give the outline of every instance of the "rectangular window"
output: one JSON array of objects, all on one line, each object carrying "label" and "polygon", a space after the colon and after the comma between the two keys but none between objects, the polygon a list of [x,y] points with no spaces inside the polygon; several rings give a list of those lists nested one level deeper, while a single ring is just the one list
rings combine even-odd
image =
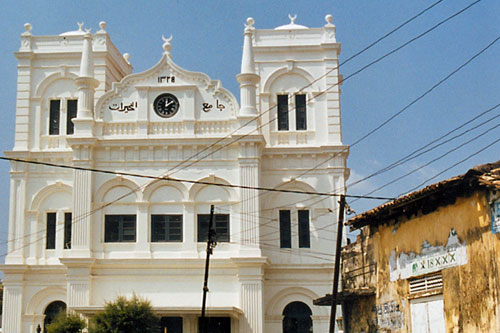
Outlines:
[{"label": "rectangular window", "polygon": [[299,95],[295,95],[296,115],[296,130],[306,130],[307,128],[307,124],[306,103],[306,96],[305,94],[301,94]]},{"label": "rectangular window", "polygon": [[299,243],[299,248],[310,248],[310,229],[309,214],[309,210],[299,210],[298,213],[298,221]]},{"label": "rectangular window", "polygon": [[431,297],[417,298],[410,301],[411,321],[412,332],[446,332],[445,323],[443,295],[436,295]]},{"label": "rectangular window", "polygon": [[279,212],[280,234],[280,247],[283,248],[291,248],[291,217],[290,210],[280,210]]},{"label": "rectangular window", "polygon": [[47,213],[46,219],[46,249],[55,249],[56,235],[56,213],[52,212],[51,213]]},{"label": "rectangular window", "polygon": [[71,249],[71,241],[72,223],[72,213],[70,212],[64,214],[64,249]]},{"label": "rectangular window", "polygon": [[151,242],[182,242],[182,215],[152,215],[151,218]]},{"label": "rectangular window", "polygon": [[60,112],[60,100],[51,100],[50,102],[49,123],[49,135],[57,135],[59,134]]},{"label": "rectangular window", "polygon": [[105,215],[105,242],[136,242],[136,215]]},{"label": "rectangular window", "polygon": [[288,95],[277,95],[277,99],[278,103],[277,102],[278,123],[278,130],[280,131],[289,129],[288,120]]},{"label": "rectangular window", "polygon": [[[214,214],[214,224],[216,235],[216,242],[229,242],[229,214]],[[208,231],[210,216],[210,214],[198,214],[198,242],[206,242],[208,238]]]},{"label": "rectangular window", "polygon": [[66,134],[70,135],[75,133],[74,132],[74,124],[72,120],[77,116],[77,100],[68,100],[67,103],[67,109],[66,130]]}]

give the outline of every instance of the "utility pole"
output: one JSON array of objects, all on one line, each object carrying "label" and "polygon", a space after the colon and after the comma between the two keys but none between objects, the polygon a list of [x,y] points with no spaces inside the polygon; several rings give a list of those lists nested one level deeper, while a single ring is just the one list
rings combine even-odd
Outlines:
[{"label": "utility pole", "polygon": [[330,330],[329,331],[330,333],[334,333],[335,329],[335,324],[337,301],[338,290],[339,274],[340,262],[340,258],[342,239],[342,233],[344,221],[345,199],[345,195],[341,195],[340,200],[337,235],[336,249],[335,256],[334,272],[333,279],[333,286],[331,302]]},{"label": "utility pole", "polygon": [[207,323],[205,315],[206,301],[207,292],[209,291],[208,286],[209,263],[212,252],[216,245],[215,237],[216,233],[213,227],[214,221],[214,205],[211,205],[208,232],[207,245],[206,254],[205,271],[203,289],[203,293],[202,308],[200,324],[200,333],[207,333]]}]

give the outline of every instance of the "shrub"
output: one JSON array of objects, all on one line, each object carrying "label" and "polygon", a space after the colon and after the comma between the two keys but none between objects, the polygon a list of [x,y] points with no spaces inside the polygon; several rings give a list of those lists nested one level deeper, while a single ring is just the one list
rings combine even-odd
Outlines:
[{"label": "shrub", "polygon": [[67,314],[64,312],[60,312],[48,326],[47,324],[46,331],[48,333],[81,333],[86,326],[85,322],[78,314],[74,313]]},{"label": "shrub", "polygon": [[108,302],[105,307],[104,311],[97,314],[91,319],[90,333],[116,333],[120,332],[135,333],[156,333],[158,329],[159,318],[153,313],[151,304],[148,300],[142,299],[134,294],[131,299],[121,296],[117,298],[114,302]]}]

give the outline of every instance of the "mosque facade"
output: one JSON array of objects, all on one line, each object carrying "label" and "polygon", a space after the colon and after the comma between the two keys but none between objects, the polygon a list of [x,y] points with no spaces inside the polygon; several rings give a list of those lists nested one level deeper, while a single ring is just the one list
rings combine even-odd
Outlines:
[{"label": "mosque facade", "polygon": [[3,333],[36,332],[59,310],[66,309],[90,318],[116,297],[138,295],[148,299],[169,333],[198,331],[211,205],[215,206],[214,221],[217,243],[211,254],[206,307],[212,332],[327,332],[329,325],[329,308],[314,306],[312,301],[331,291],[338,205],[336,194],[344,192],[348,147],[342,144],[338,63],[340,48],[330,14],[321,28],[308,28],[292,22],[274,29],[257,29],[251,17],[244,27],[241,72],[235,76],[240,85],[240,100],[206,74],[188,71],[175,64],[170,51],[175,40],[163,37],[163,52],[158,43],[159,62],[144,72],[134,74],[129,56],[118,51],[108,35],[104,21],[94,34],[80,26],[78,30],[51,36],[35,36],[27,23],[16,55],[18,66],[15,138],[14,148],[4,154],[11,160],[9,231],[8,254],[1,268],[4,273]]}]

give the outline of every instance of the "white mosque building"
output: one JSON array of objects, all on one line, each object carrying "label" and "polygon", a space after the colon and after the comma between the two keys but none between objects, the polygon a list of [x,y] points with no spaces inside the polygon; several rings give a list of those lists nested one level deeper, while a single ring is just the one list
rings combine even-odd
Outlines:
[{"label": "white mosque building", "polygon": [[[103,21],[95,34],[83,29],[50,36],[34,36],[31,25],[26,23],[19,50],[15,53],[18,63],[15,145],[6,157],[40,164],[11,161],[9,236],[8,254],[1,268],[4,273],[3,333],[36,332],[62,308],[90,317],[119,295],[130,296],[134,293],[150,300],[155,312],[162,317],[162,332],[197,332],[200,314],[210,205],[214,205],[217,243],[210,261],[207,304],[211,332],[327,332],[329,325],[329,308],[314,306],[312,301],[331,291],[336,233],[338,197],[313,193],[342,193],[349,172],[346,166],[348,147],[342,144],[338,63],[340,48],[330,14],[320,28],[309,28],[292,22],[274,29],[256,29],[250,17],[244,29],[241,72],[235,76],[240,84],[240,99],[203,73],[191,72],[176,65],[170,53],[173,41],[164,37],[158,44],[158,63],[143,73],[133,73],[128,54],[121,54],[113,44]],[[137,176],[170,176],[170,181]],[[256,187],[274,188],[279,191],[262,191]]]}]

